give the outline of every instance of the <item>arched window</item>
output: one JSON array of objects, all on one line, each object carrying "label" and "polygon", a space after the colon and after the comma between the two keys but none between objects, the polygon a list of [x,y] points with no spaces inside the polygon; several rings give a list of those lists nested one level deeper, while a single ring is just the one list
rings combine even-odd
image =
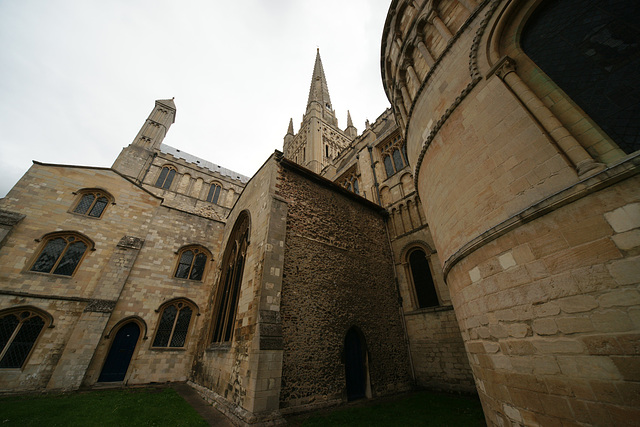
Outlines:
[{"label": "arched window", "polygon": [[191,246],[184,248],[179,252],[178,263],[174,276],[174,277],[179,278],[193,280],[202,280],[205,270],[209,252],[200,247]]},{"label": "arched window", "polygon": [[383,158],[384,167],[388,178],[401,170],[408,165],[406,154],[406,145],[399,135],[396,135],[392,140],[380,146],[380,150]]},{"label": "arched window", "polygon": [[4,313],[0,313],[0,368],[22,368],[35,344],[46,323],[44,318],[33,310],[28,308],[16,309]]},{"label": "arched window", "polygon": [[88,246],[93,246],[81,236],[74,233],[55,233],[47,236],[41,247],[40,253],[31,267],[30,271],[60,275],[69,276],[73,275],[87,250]]},{"label": "arched window", "polygon": [[218,203],[219,196],[221,191],[221,187],[219,184],[213,183],[212,183],[209,190],[206,201],[214,203]]},{"label": "arched window", "polygon": [[355,194],[359,194],[359,186],[358,179],[356,173],[355,166],[343,176],[336,181],[338,182],[342,182],[342,186],[348,190],[354,192]]},{"label": "arched window", "polygon": [[175,168],[171,166],[164,166],[161,171],[155,184],[155,186],[161,188],[165,189],[169,189],[175,176],[176,172]]},{"label": "arched window", "polygon": [[433,279],[425,252],[421,249],[415,249],[409,253],[408,260],[414,287],[416,300],[418,308],[438,306],[439,302]]},{"label": "arched window", "polygon": [[183,300],[175,300],[161,307],[159,320],[155,336],[153,342],[152,347],[163,347],[180,348],[185,346],[188,331],[193,313],[192,307]]},{"label": "arched window", "polygon": [[75,213],[95,218],[100,218],[104,212],[106,207],[112,198],[103,191],[95,190],[82,190],[80,193],[81,196],[74,209],[73,208],[73,213]]},{"label": "arched window", "polygon": [[391,157],[387,154],[384,158],[385,172],[386,170],[387,177],[390,177],[395,174],[395,170],[392,161]]},{"label": "arched window", "polygon": [[232,339],[236,313],[247,249],[249,242],[250,222],[248,213],[244,210],[239,216],[230,235],[222,262],[222,269],[215,301],[212,334],[212,343],[227,342]]},{"label": "arched window", "polygon": [[640,149],[640,42],[640,29],[637,24],[640,20],[640,9],[636,2],[625,0],[613,0],[605,2],[597,0],[556,0],[545,2],[536,10],[527,23],[521,38],[522,49],[537,65],[614,140],[623,151],[628,154]]},{"label": "arched window", "polygon": [[396,172],[402,169],[404,166],[402,155],[399,149],[395,149],[393,152],[393,156],[394,164],[396,171]]}]

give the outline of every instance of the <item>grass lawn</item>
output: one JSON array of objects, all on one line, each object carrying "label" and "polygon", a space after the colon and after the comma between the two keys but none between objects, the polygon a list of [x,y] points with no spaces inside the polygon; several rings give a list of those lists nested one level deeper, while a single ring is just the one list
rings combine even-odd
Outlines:
[{"label": "grass lawn", "polygon": [[360,401],[345,407],[286,418],[290,426],[417,426],[454,426],[475,427],[486,426],[480,402],[477,398],[425,391],[414,393],[374,402]]},{"label": "grass lawn", "polygon": [[148,388],[146,389],[109,390],[50,395],[28,396],[14,396],[0,398],[0,426],[144,426],[204,426],[208,425],[196,411],[172,388]]}]

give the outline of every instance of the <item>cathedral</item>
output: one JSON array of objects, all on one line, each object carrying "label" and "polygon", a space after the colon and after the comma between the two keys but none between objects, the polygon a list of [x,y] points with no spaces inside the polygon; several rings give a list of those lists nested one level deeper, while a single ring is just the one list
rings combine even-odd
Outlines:
[{"label": "cathedral", "polygon": [[640,417],[640,130],[640,30],[640,8],[629,0],[616,0],[606,7],[594,0],[392,0],[381,39],[381,78],[391,106],[359,133],[348,114],[345,128],[339,128],[319,50],[313,67],[307,105],[297,131],[291,119],[280,151],[275,151],[251,178],[162,143],[178,110],[173,99],[158,100],[137,135],[108,168],[35,162],[0,203],[0,393],[52,392],[185,381],[237,425],[270,425],[284,422],[282,415],[404,392],[418,387],[479,395],[488,425],[633,425]]}]

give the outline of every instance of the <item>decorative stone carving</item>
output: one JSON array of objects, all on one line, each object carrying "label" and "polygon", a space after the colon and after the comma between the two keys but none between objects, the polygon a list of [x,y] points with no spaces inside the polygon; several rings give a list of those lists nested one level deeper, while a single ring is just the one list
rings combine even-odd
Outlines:
[{"label": "decorative stone carving", "polygon": [[91,299],[88,303],[83,312],[93,312],[106,313],[110,313],[115,309],[116,301],[96,299]]},{"label": "decorative stone carving", "polygon": [[141,249],[144,242],[144,240],[133,236],[123,236],[117,245],[118,247],[132,249],[140,250]]},{"label": "decorative stone carving", "polygon": [[11,227],[15,225],[19,222],[26,217],[26,215],[6,210],[0,209],[0,226],[9,226]]}]

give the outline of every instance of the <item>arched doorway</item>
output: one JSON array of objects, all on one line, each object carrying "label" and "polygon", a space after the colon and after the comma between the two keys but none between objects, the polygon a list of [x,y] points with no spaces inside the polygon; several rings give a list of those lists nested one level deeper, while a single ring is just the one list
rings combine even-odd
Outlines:
[{"label": "arched doorway", "polygon": [[350,328],[345,337],[344,349],[345,359],[345,374],[347,393],[347,399],[350,401],[360,399],[366,397],[367,393],[367,378],[366,343],[362,334],[356,327]]},{"label": "arched doorway", "polygon": [[123,381],[125,377],[135,348],[140,334],[140,329],[136,322],[129,322],[120,328],[115,336],[98,380],[98,382],[114,382]]}]

